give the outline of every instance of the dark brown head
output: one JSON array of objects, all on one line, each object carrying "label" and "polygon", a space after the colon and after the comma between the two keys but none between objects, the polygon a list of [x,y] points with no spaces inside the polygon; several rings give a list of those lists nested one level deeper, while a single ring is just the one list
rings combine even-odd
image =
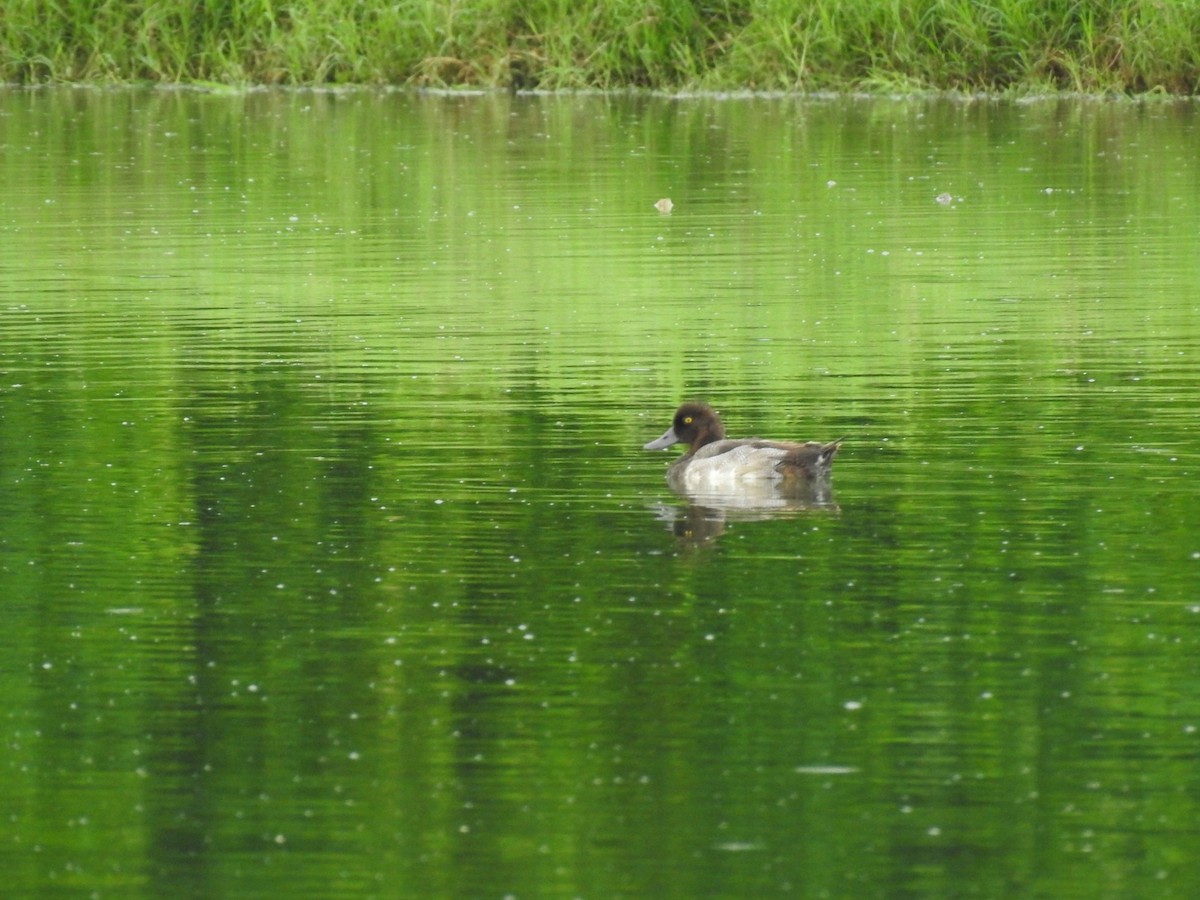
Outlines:
[{"label": "dark brown head", "polygon": [[689,444],[689,452],[694,452],[704,445],[724,438],[725,434],[723,425],[717,413],[705,403],[689,402],[680,406],[674,416],[671,427],[659,438],[644,445],[644,449],[652,450],[667,449],[677,443]]}]

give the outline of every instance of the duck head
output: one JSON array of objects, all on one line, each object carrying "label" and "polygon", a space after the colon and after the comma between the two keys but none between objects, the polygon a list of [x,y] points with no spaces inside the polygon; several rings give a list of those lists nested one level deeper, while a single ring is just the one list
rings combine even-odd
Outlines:
[{"label": "duck head", "polygon": [[645,450],[665,450],[677,443],[688,444],[691,452],[711,442],[723,439],[725,435],[724,427],[716,411],[706,404],[694,402],[689,402],[680,406],[674,416],[671,427],[659,438],[644,445]]}]

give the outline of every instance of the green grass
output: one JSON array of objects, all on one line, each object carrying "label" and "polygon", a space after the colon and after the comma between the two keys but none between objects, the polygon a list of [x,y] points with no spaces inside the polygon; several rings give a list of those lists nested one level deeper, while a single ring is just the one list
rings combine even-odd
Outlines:
[{"label": "green grass", "polygon": [[697,0],[216,0],[200,4],[186,0],[9,0],[0,14],[0,79],[10,82],[165,82],[243,84],[384,84],[491,87],[812,90],[834,89],[1143,92],[1200,93],[1200,0]]}]

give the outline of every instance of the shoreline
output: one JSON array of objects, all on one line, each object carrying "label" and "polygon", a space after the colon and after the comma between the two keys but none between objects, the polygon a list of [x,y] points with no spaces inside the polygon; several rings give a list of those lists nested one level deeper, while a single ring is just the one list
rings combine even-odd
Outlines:
[{"label": "shoreline", "polygon": [[471,85],[444,87],[385,84],[307,84],[180,82],[134,81],[126,82],[90,81],[64,81],[25,83],[0,81],[0,91],[31,92],[62,90],[88,90],[100,92],[150,91],[227,95],[279,92],[340,95],[382,93],[408,94],[441,97],[505,97],[528,98],[599,97],[648,98],[666,100],[714,100],[718,101],[767,100],[774,101],[789,100],[813,102],[938,100],[964,104],[1002,102],[1020,105],[1062,101],[1123,104],[1188,104],[1200,102],[1200,94],[1175,94],[1159,91],[1138,93],[1070,91],[960,91],[952,90],[872,91],[859,89],[802,91],[737,89],[678,90],[632,87],[609,88],[512,89]]},{"label": "shoreline", "polygon": [[0,19],[0,83],[191,84],[321,86],[351,85],[414,88],[698,92],[919,94],[942,91],[994,94],[1200,95],[1200,1],[1148,4],[1142,0],[1094,0],[1090,4],[1037,0],[719,0],[703,4],[674,0],[441,0],[231,0],[213,5],[167,0],[146,4],[111,4],[90,0],[59,6],[16,0]]}]

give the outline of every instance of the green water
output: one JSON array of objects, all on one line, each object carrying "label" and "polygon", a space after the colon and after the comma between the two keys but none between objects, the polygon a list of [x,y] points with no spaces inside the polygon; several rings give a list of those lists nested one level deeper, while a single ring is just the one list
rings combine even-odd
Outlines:
[{"label": "green water", "polygon": [[[13,896],[194,897],[1194,897],[1200,888],[1200,506],[1195,488],[1200,377],[1200,128],[1194,103],[684,99],[56,90],[0,92],[0,600],[4,604],[0,859]],[[714,402],[732,434],[828,440],[845,435],[831,503],[815,508],[698,507],[666,487],[667,455],[641,451],[690,396]]]}]

